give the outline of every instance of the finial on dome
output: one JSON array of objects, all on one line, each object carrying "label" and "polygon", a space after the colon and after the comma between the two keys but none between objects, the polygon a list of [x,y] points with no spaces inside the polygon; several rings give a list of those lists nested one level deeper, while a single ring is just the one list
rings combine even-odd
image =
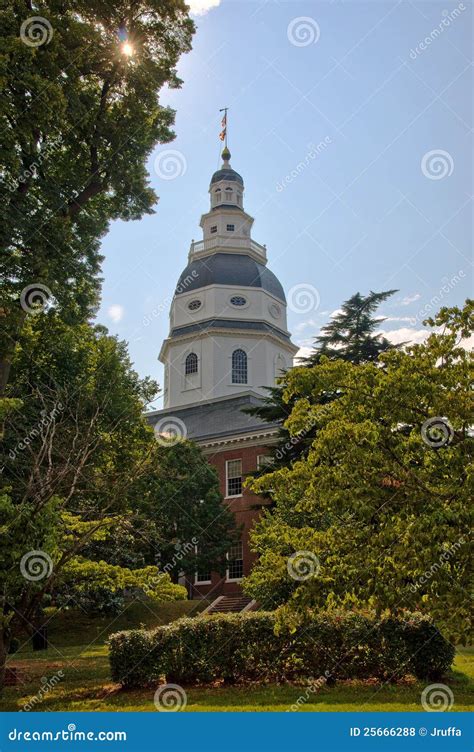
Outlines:
[{"label": "finial on dome", "polygon": [[223,150],[221,155],[225,166],[227,166],[230,160],[231,156],[230,150],[229,150],[227,146],[225,146]]}]

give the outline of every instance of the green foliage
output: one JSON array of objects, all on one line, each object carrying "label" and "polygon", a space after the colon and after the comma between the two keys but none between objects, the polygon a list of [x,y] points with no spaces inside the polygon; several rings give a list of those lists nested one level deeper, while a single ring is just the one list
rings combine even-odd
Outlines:
[{"label": "green foliage", "polygon": [[141,550],[147,563],[158,563],[161,569],[171,574],[174,579],[183,571],[189,573],[208,570],[225,572],[226,553],[237,535],[234,517],[222,500],[217,473],[196,445],[188,441],[180,441],[174,445],[164,446],[157,442],[151,462],[153,470],[138,480],[133,489],[137,514],[135,525],[141,539]]},{"label": "green foliage", "polygon": [[[341,360],[357,364],[375,362],[380,354],[394,347],[386,338],[376,332],[385,319],[375,315],[377,308],[397,291],[390,290],[378,293],[372,291],[366,296],[357,293],[343,303],[341,309],[321,331],[320,335],[315,339],[315,350],[303,363],[303,367],[311,367],[319,363],[323,356],[333,360]],[[308,411],[308,419],[302,424],[297,432],[290,432],[285,423],[294,408],[297,396],[291,397],[287,388],[292,370],[282,376],[279,386],[267,388],[268,394],[258,407],[248,409],[249,414],[255,415],[270,423],[281,422],[278,444],[272,450],[273,463],[276,468],[289,467],[300,458],[306,457],[316,434],[317,427],[312,419],[312,414]],[[318,404],[324,405],[331,402],[339,396],[337,390],[328,390],[317,395]],[[312,403],[313,396],[308,394],[307,399]],[[261,484],[261,493],[266,491],[265,486]],[[262,472],[253,475],[257,478]]]},{"label": "green foliage", "polygon": [[[149,632],[142,630],[118,633],[110,637],[110,660],[113,679],[129,687],[145,686],[163,680],[185,684],[208,683],[223,679],[228,681],[323,680],[376,678],[394,680],[411,673],[421,678],[439,678],[449,669],[454,657],[454,650],[427,618],[417,614],[396,618],[381,619],[354,613],[323,613],[312,618],[296,630],[277,629],[277,615],[267,612],[240,614],[224,614],[185,619]],[[421,658],[412,652],[421,645],[424,652]]]},{"label": "green foliage", "polygon": [[[40,0],[33,5],[19,0],[3,4],[0,14],[0,76],[2,96],[0,115],[3,136],[0,157],[2,180],[2,219],[0,223],[0,245],[4,251],[1,307],[2,320],[0,389],[6,383],[13,345],[26,315],[19,305],[20,293],[27,285],[40,283],[49,288],[56,304],[67,321],[85,321],[99,302],[100,240],[112,219],[132,220],[152,212],[157,197],[149,185],[145,164],[156,142],[166,143],[173,139],[174,111],[160,104],[159,95],[162,86],[180,87],[175,67],[181,55],[190,50],[194,27],[183,0],[148,0],[139,4],[126,0],[101,2]],[[44,31],[43,44],[30,44],[31,17],[41,17]],[[133,45],[134,53],[130,58],[123,52],[121,40],[124,36]],[[41,42],[41,30],[35,38]]]},{"label": "green foliage", "polygon": [[[377,363],[356,364],[322,357],[318,366],[294,369],[288,374],[283,398],[294,407],[285,425],[294,436],[311,420],[316,430],[308,455],[289,468],[280,469],[251,484],[256,492],[271,485],[275,504],[274,514],[263,516],[252,532],[252,544],[259,557],[244,586],[248,594],[267,607],[282,606],[286,617],[296,623],[304,618],[306,609],[357,606],[397,612],[402,609],[419,610],[431,614],[453,639],[468,639],[470,570],[468,547],[473,466],[472,407],[472,355],[459,343],[473,331],[473,303],[468,301],[464,309],[445,309],[430,323],[438,328],[425,343],[383,353]],[[287,566],[289,557],[298,551],[319,559],[320,569],[299,580],[292,578]],[[438,446],[430,444],[426,421],[438,417],[444,438]],[[320,397],[329,392],[338,392],[339,398],[324,404]]]}]

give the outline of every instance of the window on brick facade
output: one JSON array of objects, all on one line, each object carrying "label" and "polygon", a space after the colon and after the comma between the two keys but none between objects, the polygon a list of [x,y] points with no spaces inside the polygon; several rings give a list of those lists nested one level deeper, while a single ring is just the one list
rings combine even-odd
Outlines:
[{"label": "window on brick facade", "polygon": [[236,459],[234,460],[230,460],[226,462],[226,494],[228,497],[233,496],[238,496],[242,495],[242,459]]},{"label": "window on brick facade", "polygon": [[270,455],[266,455],[262,454],[257,456],[257,470],[261,471],[263,470],[268,466],[272,464],[273,460],[273,459]]},{"label": "window on brick facade", "polygon": [[243,578],[243,546],[241,541],[236,543],[232,544],[227,555],[228,562],[227,569],[227,580],[237,580]]},{"label": "window on brick facade", "polygon": [[[204,569],[196,571],[195,576],[195,584],[207,584],[211,583],[211,570]],[[198,546],[195,546],[195,551],[197,555],[199,552]]]}]

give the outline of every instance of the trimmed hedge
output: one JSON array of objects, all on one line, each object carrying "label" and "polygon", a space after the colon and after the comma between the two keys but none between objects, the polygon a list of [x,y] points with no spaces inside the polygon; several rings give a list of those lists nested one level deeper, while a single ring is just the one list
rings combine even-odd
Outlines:
[{"label": "trimmed hedge", "polygon": [[428,618],[418,614],[397,618],[378,619],[355,613],[333,614],[320,614],[294,633],[275,634],[276,615],[269,612],[251,612],[243,614],[221,614],[182,619],[153,631],[139,630],[117,633],[109,637],[112,678],[127,687],[145,686],[163,680],[183,684],[209,683],[221,679],[229,682],[254,680],[267,681],[292,680],[325,676],[333,679],[398,678],[409,673],[421,678],[440,678],[450,666],[454,657],[454,649]]}]

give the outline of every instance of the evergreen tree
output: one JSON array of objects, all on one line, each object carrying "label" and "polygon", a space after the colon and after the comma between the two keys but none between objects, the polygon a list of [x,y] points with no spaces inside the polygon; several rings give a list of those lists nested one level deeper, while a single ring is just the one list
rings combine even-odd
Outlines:
[{"label": "evergreen tree", "polygon": [[[344,302],[341,309],[326,326],[322,328],[321,333],[315,340],[315,351],[301,364],[309,368],[318,364],[323,355],[333,360],[342,360],[358,364],[376,361],[380,354],[393,347],[389,340],[376,332],[385,319],[375,315],[377,308],[398,290],[389,290],[377,293],[372,291],[366,296],[357,293]],[[285,426],[280,425],[278,443],[273,450],[273,460],[276,467],[291,466],[294,461],[307,454],[315,435],[315,429],[310,419],[307,425],[301,429],[298,435],[291,436]],[[294,404],[292,400],[284,397],[284,392],[287,381],[288,372],[281,378],[281,386],[268,388],[269,395],[264,398],[259,406],[248,410],[249,414],[255,415],[267,422],[274,423],[279,421],[283,424],[291,414]],[[320,404],[328,403],[336,397],[336,393],[328,392],[319,396]]]}]

